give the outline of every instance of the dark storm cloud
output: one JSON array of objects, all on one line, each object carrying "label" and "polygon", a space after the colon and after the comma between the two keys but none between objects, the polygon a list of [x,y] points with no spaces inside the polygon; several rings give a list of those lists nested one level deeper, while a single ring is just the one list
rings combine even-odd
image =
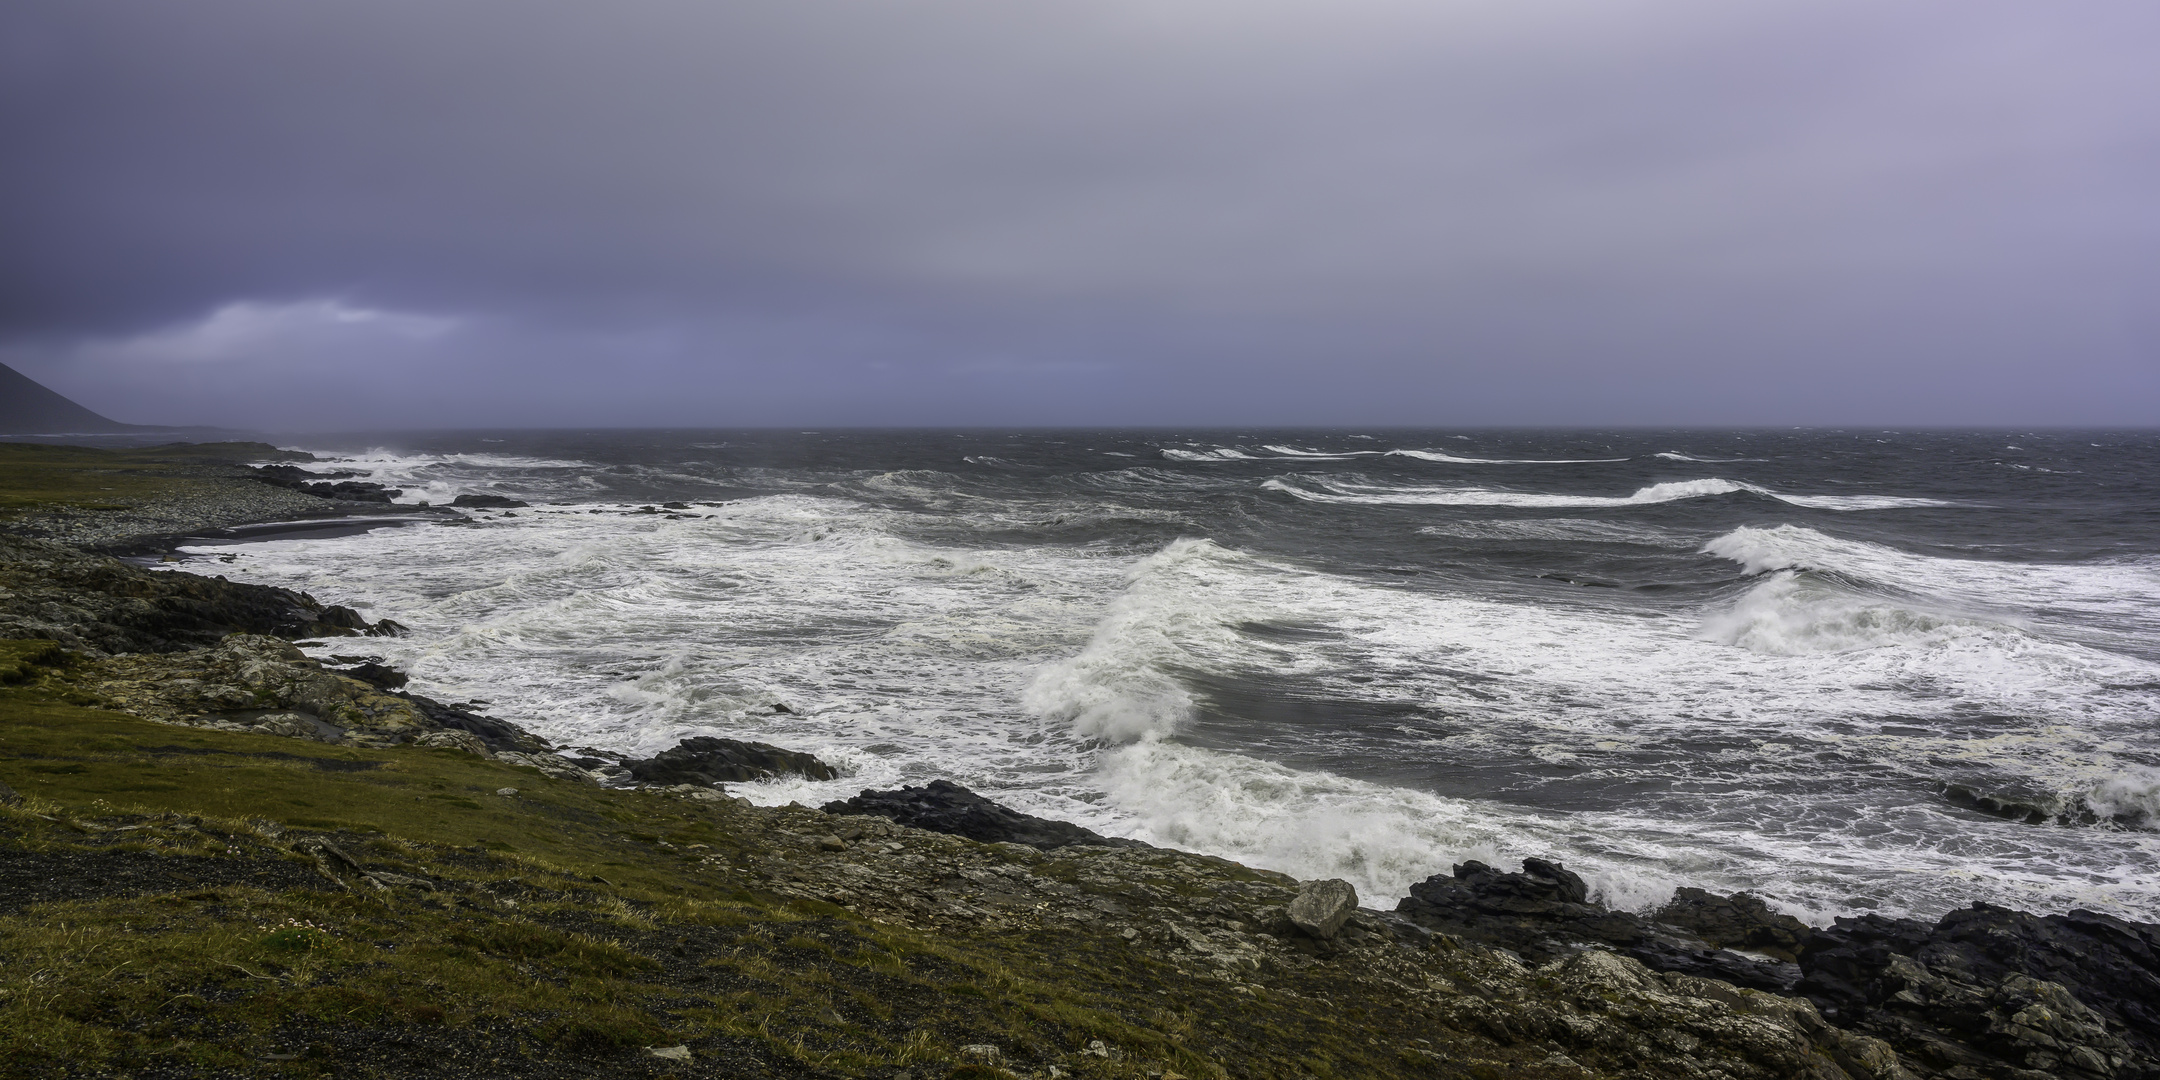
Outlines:
[{"label": "dark storm cloud", "polygon": [[904,422],[2149,422],[2160,403],[2160,210],[2160,79],[2147,55],[2160,15],[2146,4],[1583,2],[851,2],[625,3],[18,0],[1,13],[0,358],[122,418],[304,424]]}]

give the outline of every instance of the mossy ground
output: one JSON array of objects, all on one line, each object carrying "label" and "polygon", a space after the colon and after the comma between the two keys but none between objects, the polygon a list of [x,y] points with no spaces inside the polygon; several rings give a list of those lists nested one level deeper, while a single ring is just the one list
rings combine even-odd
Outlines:
[{"label": "mossy ground", "polygon": [[[1281,996],[1196,977],[1107,936],[1026,929],[959,936],[870,921],[828,904],[765,892],[747,864],[770,857],[770,815],[798,813],[599,789],[446,749],[365,750],[143,722],[56,699],[49,644],[0,642],[0,777],[26,798],[0,820],[0,1076],[1008,1076],[962,1048],[993,1044],[1010,1074],[1144,1077],[1349,1077],[1543,1074],[1459,1053],[1462,1035],[1434,1030],[1385,989],[1329,974]],[[349,872],[339,882],[293,846],[311,833],[331,841],[371,871],[433,882],[434,888],[376,888]],[[690,1046],[689,1063],[650,1058],[644,1046]],[[1084,1052],[1097,1039],[1116,1056]]]},{"label": "mossy ground", "polygon": [[59,507],[87,510],[124,508],[138,499],[166,496],[185,490],[190,479],[212,472],[222,475],[237,471],[239,463],[291,456],[259,443],[182,444],[126,450],[0,442],[0,518]]}]

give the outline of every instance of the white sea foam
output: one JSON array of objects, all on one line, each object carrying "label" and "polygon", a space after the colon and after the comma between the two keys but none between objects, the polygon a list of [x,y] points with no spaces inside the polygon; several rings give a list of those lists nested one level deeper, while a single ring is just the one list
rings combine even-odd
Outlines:
[{"label": "white sea foam", "polygon": [[1254,456],[1234,448],[1217,448],[1202,450],[1190,450],[1175,448],[1163,448],[1160,452],[1165,459],[1188,462],[1206,462],[1254,460]]},{"label": "white sea foam", "polygon": [[1269,444],[1261,448],[1279,456],[1320,460],[1347,460],[1359,457],[1379,456],[1388,452],[1375,450],[1358,451],[1330,452],[1278,444]]},{"label": "white sea foam", "polygon": [[1624,497],[1512,491],[1478,487],[1447,487],[1379,484],[1324,477],[1266,479],[1260,486],[1308,501],[1373,505],[1491,506],[1538,508],[1585,508],[1642,505],[1747,492],[1806,507],[1843,511],[1942,506],[1953,505],[1936,499],[1878,496],[1791,495],[1751,484],[1718,478],[1665,482],[1646,486]]},{"label": "white sea foam", "polygon": [[1856,595],[1828,584],[1804,580],[1790,571],[1780,571],[1755,586],[1726,610],[1707,614],[1702,627],[1707,638],[1762,653],[1791,656],[1925,642],[1960,630],[1979,630],[1984,624],[1879,598]]},{"label": "white sea foam", "polygon": [[382,484],[403,491],[394,501],[403,505],[446,504],[461,494],[502,494],[531,500],[589,496],[600,488],[589,475],[599,467],[583,461],[485,453],[412,454],[376,449],[356,455],[314,451],[322,461],[301,467],[307,472],[354,472],[358,481]]},{"label": "white sea foam", "polygon": [[2160,768],[2134,767],[2119,775],[2109,777],[2097,784],[2083,799],[2086,806],[2096,814],[2125,826],[2160,831]]},{"label": "white sea foam", "polygon": [[1331,452],[1279,444],[1269,444],[1261,448],[1279,456],[1312,460],[1349,460],[1362,457],[1402,457],[1438,463],[1512,465],[1610,463],[1628,461],[1627,457],[1580,459],[1500,459],[1468,457],[1423,449],[1403,449]]},{"label": "white sea foam", "polygon": [[1438,451],[1411,449],[1398,449],[1385,452],[1389,456],[1406,457],[1425,461],[1458,464],[1483,464],[1516,465],[1608,463],[1625,462],[1629,458],[1553,459],[1498,459],[1466,457],[1446,454]]},{"label": "white sea foam", "polygon": [[[1507,866],[1527,854],[1560,858],[1623,907],[1654,905],[1676,884],[1762,892],[1812,919],[1848,912],[1858,896],[1891,913],[1936,912],[1977,898],[2047,910],[2073,905],[2160,918],[2160,900],[2144,869],[2160,858],[2160,833],[2141,829],[2020,830],[1948,807],[1902,806],[1819,791],[1809,761],[1834,755],[1843,775],[1923,781],[1955,767],[2110,806],[2137,806],[2159,665],[2045,634],[1934,595],[1935,562],[1817,534],[1737,531],[1712,543],[1714,552],[1768,576],[1702,608],[1644,609],[1623,598],[1534,603],[1336,575],[1191,537],[1135,559],[1118,547],[910,540],[928,522],[949,539],[956,519],[994,530],[1046,511],[1031,505],[891,500],[832,487],[741,499],[692,519],[539,507],[515,519],[218,549],[237,558],[217,572],[307,590],[328,602],[370,601],[416,633],[367,645],[412,672],[415,690],[448,700],[477,699],[563,743],[650,754],[687,735],[717,733],[806,749],[852,770],[839,782],[775,781],[738,789],[758,802],[818,801],[946,776],[1020,809],[1311,876],[1346,876],[1382,905],[1417,879],[1468,857]],[[1677,747],[1696,745],[1684,799],[1560,813],[1493,800],[1464,800],[1270,759],[1365,738],[1389,761],[1562,763],[1626,790],[1670,786]],[[1290,687],[1343,714],[1264,747],[1199,747],[1209,683]],[[1080,484],[1060,512],[1110,514],[1120,489],[1167,490],[1175,470],[1132,470]],[[949,474],[890,473],[861,479],[933,494],[953,488]],[[1360,707],[1417,706],[1380,731],[1349,722]],[[1816,566],[1886,586],[1875,593],[1805,580]],[[1750,598],[1761,608],[1725,635],[1704,628]],[[1246,632],[1254,624],[1316,628],[1294,642]],[[505,487],[549,482],[550,464],[496,478]]]},{"label": "white sea foam", "polygon": [[1546,540],[1550,541],[1633,544],[1666,547],[1692,547],[1696,541],[1682,532],[1629,523],[1577,518],[1539,518],[1535,519],[1462,521],[1421,527],[1417,530],[1420,535],[1487,540],[1496,539]]},{"label": "white sea foam", "polygon": [[1198,608],[1188,602],[1194,592],[1206,592],[1235,574],[1235,564],[1245,558],[1205,540],[1181,539],[1135,565],[1127,575],[1125,590],[1113,601],[1084,649],[1070,659],[1047,666],[1031,683],[1022,701],[1029,712],[1069,726],[1083,736],[1120,742],[1175,733],[1191,714],[1193,699],[1176,677],[1179,670],[1205,666],[1210,655],[1238,651],[1234,623],[1263,613],[1234,601]]},{"label": "white sea foam", "polygon": [[1788,524],[1772,527],[1743,526],[1709,541],[1702,550],[1737,563],[1749,575],[1785,570],[1823,571],[1900,590],[1951,609],[2013,623],[2070,614],[2077,616],[2061,629],[2096,641],[2122,634],[2160,635],[2160,558],[2145,556],[2066,563],[2005,562],[1912,554],[1889,546],[1834,536],[1817,530]]}]

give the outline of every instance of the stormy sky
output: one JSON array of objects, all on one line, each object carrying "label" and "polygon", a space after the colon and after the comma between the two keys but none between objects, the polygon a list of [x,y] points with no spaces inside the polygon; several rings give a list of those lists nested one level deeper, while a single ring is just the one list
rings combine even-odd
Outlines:
[{"label": "stormy sky", "polygon": [[919,424],[1645,424],[2152,425],[2160,412],[2160,5],[1978,0],[612,0],[12,0],[0,8],[0,360],[117,419],[286,430],[445,426]]}]

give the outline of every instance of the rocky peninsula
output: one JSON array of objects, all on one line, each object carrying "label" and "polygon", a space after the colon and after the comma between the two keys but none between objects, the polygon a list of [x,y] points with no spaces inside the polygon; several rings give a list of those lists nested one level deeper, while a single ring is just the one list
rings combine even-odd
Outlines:
[{"label": "rocky peninsula", "polygon": [[[1606,909],[1560,864],[1440,867],[1390,911],[1364,906],[1346,882],[1305,880],[1030,817],[944,781],[807,807],[753,807],[723,785],[780,773],[834,775],[831,765],[785,748],[702,737],[642,761],[552,744],[508,719],[416,695],[367,645],[401,627],[303,594],[130,564],[107,553],[154,554],[164,536],[383,508],[362,485],[246,470],[266,449],[159,449],[101,459],[86,450],[0,460],[0,831],[0,1077],[268,1076],[1305,1078],[1434,1077],[2142,1080],[2160,1076],[2160,928],[2081,911],[2040,916],[1977,905],[1928,923],[1873,917],[1810,928],[1751,897],[1686,890],[1653,914]],[[302,638],[346,645],[321,662],[291,645]]]}]

